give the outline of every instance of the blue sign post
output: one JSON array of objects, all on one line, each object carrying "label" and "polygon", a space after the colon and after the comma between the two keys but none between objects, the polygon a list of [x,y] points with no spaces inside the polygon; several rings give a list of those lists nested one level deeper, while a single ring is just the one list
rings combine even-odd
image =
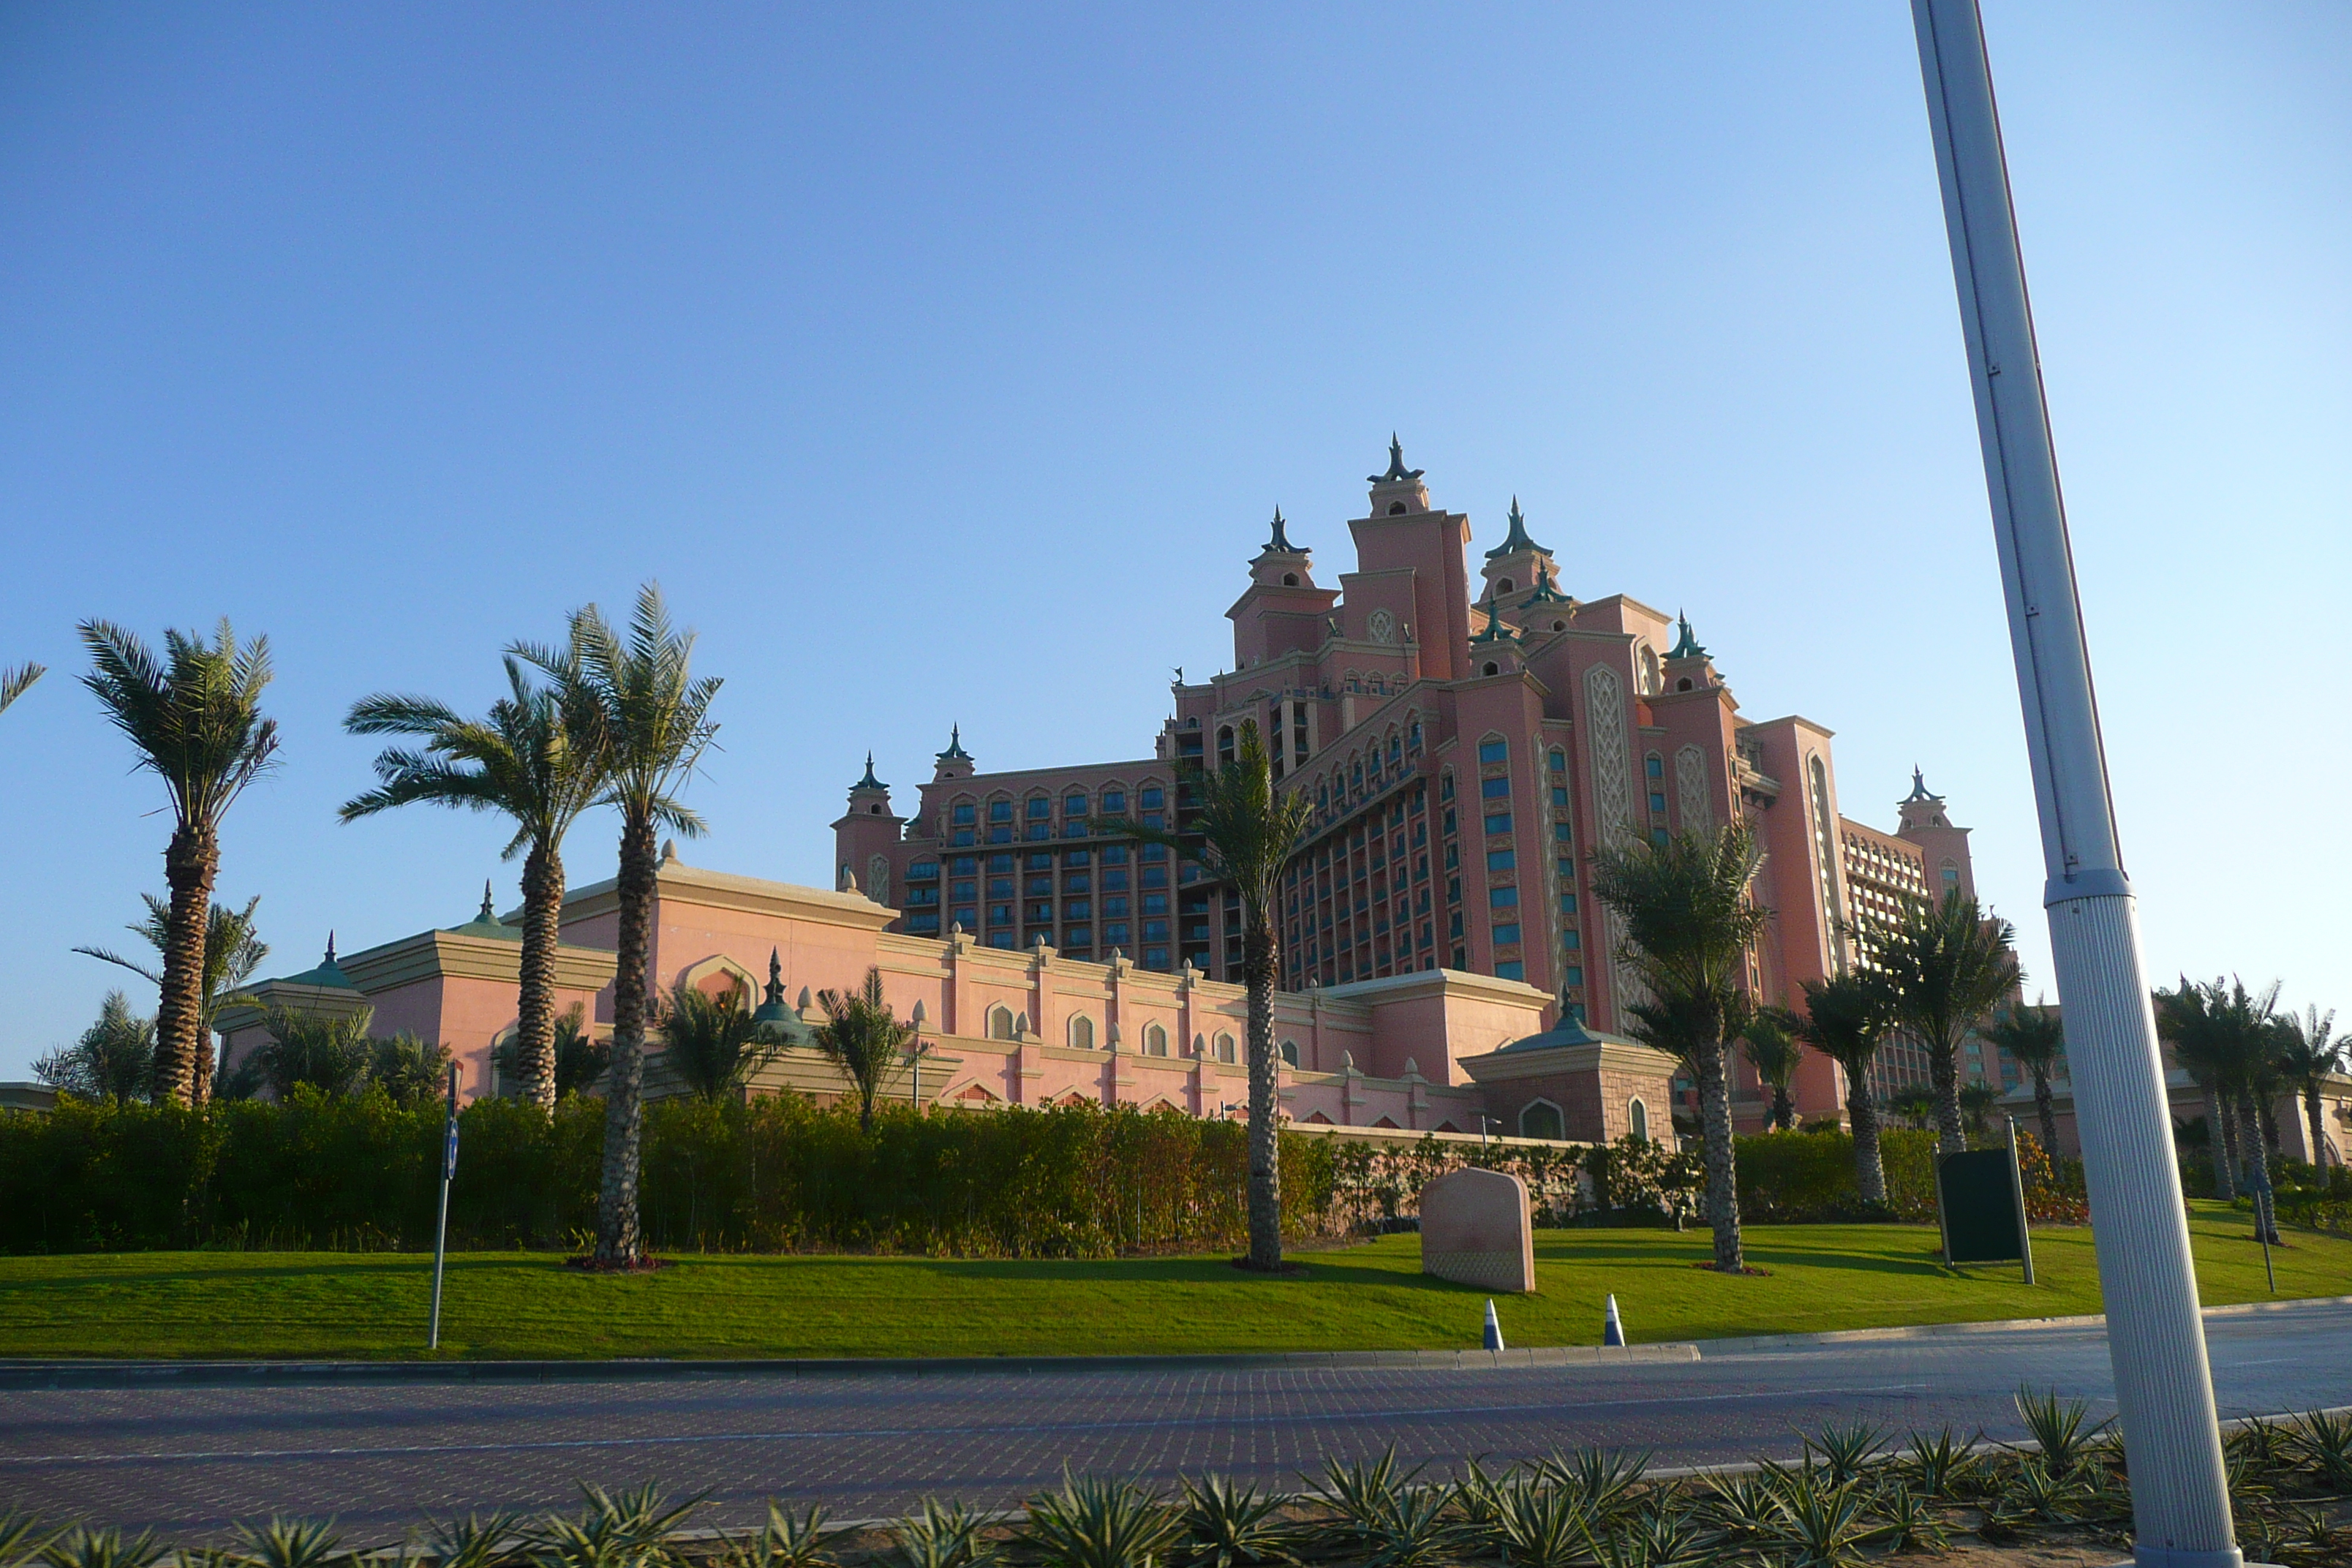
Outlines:
[{"label": "blue sign post", "polygon": [[440,1325],[446,1256],[446,1238],[450,1185],[456,1167],[458,1150],[458,1070],[454,1062],[449,1068],[444,1158],[442,1163],[436,1229],[428,1349],[437,1349]]}]

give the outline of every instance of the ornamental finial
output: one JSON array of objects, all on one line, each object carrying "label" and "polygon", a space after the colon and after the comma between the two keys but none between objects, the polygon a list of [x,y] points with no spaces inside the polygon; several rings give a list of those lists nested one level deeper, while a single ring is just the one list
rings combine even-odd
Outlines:
[{"label": "ornamental finial", "polygon": [[1419,480],[1424,470],[1405,468],[1401,442],[1392,430],[1390,450],[1390,466],[1384,474],[1369,477],[1369,482],[1375,484],[1408,483]]}]

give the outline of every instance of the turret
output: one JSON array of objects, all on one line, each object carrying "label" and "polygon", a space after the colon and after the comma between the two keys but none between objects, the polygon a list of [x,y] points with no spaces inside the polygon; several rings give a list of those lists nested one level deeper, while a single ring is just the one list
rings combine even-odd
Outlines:
[{"label": "turret", "polygon": [[1970,830],[1951,825],[1944,798],[1927,790],[1921,771],[1915,766],[1913,789],[1898,804],[1899,822],[1897,836],[1918,846],[1923,853],[1931,896],[1937,899],[1955,889],[1972,897],[1974,892],[1972,868],[1968,840]]},{"label": "turret", "polygon": [[836,888],[840,890],[863,890],[878,902],[887,902],[890,891],[892,854],[899,842],[904,820],[892,811],[888,786],[877,777],[869,752],[864,774],[848,791],[848,811],[833,825],[836,835]]},{"label": "turret", "polygon": [[1514,495],[1507,516],[1506,537],[1497,546],[1485,552],[1482,573],[1491,595],[1513,604],[1534,591],[1538,582],[1549,584],[1557,577],[1557,566],[1549,551],[1530,538],[1517,498]]},{"label": "turret", "polygon": [[1677,613],[1678,640],[1664,658],[1661,683],[1665,693],[1710,689],[1722,684],[1706,647],[1698,643],[1687,617]]},{"label": "turret", "polygon": [[959,724],[951,727],[950,745],[946,750],[935,754],[935,782],[970,778],[976,773],[976,761],[961,746]]}]

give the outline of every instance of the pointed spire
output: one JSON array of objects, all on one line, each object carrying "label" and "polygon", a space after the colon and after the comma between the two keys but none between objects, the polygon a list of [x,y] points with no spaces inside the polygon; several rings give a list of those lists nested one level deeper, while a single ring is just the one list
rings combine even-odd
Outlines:
[{"label": "pointed spire", "polygon": [[888,787],[875,775],[873,754],[870,751],[866,753],[865,773],[859,781],[852,786],[854,790],[885,790]]},{"label": "pointed spire", "polygon": [[1305,547],[1293,543],[1286,536],[1286,521],[1278,505],[1272,518],[1270,537],[1264,552],[1277,553],[1304,554],[1308,552]]},{"label": "pointed spire", "polygon": [[1706,649],[1697,642],[1686,616],[1678,611],[1677,621],[1680,635],[1676,644],[1667,656],[1669,659],[1706,657]]},{"label": "pointed spire", "polygon": [[337,961],[335,933],[331,928],[326,944],[323,963],[328,965],[334,965]]},{"label": "pointed spire", "polygon": [[1538,558],[1536,587],[1525,603],[1531,605],[1550,603],[1574,605],[1571,597],[1557,591],[1553,584],[1548,560]]},{"label": "pointed spire", "polygon": [[1514,494],[1507,521],[1508,525],[1506,538],[1497,547],[1486,552],[1486,559],[1492,560],[1520,552],[1549,553],[1528,536],[1517,498]]},{"label": "pointed spire", "polygon": [[493,905],[492,889],[492,879],[486,878],[484,892],[480,908],[476,918],[480,923],[498,923]]},{"label": "pointed spire", "polygon": [[1941,797],[1930,793],[1925,784],[1922,771],[1915,765],[1913,789],[1904,803],[1938,801]]},{"label": "pointed spire", "polygon": [[1485,627],[1469,640],[1474,644],[1516,640],[1518,635],[1516,629],[1503,619],[1496,605],[1496,593],[1491,583],[1487,597],[1478,607],[1485,611],[1487,618]]},{"label": "pointed spire", "polygon": [[1393,431],[1390,447],[1390,466],[1384,474],[1369,477],[1368,482],[1377,484],[1408,483],[1419,481],[1424,470],[1405,468],[1400,440]]},{"label": "pointed spire", "polygon": [[[970,763],[973,760],[961,745],[960,733],[960,723],[951,726],[951,736],[950,747],[935,755],[938,762],[943,763],[957,762]],[[867,778],[871,778],[872,767],[871,755],[869,752],[868,758]],[[862,781],[860,787],[866,787]]]},{"label": "pointed spire", "polygon": [[782,969],[779,949],[772,947],[769,978],[764,995],[765,1000],[772,1003],[782,1004],[784,987],[781,978]]}]

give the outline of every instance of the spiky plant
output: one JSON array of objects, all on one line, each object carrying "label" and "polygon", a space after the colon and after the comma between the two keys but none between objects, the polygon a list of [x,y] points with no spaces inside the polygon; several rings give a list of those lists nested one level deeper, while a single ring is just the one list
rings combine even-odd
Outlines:
[{"label": "spiky plant", "polygon": [[1315,1498],[1339,1514],[1350,1530],[1360,1534],[1373,1528],[1391,1512],[1425,1467],[1400,1469],[1392,1442],[1377,1459],[1360,1459],[1344,1466],[1335,1458],[1327,1458],[1322,1477],[1311,1480]]},{"label": "spiky plant", "polygon": [[834,1066],[857,1101],[861,1131],[871,1132],[876,1102],[905,1074],[911,1062],[907,1051],[918,1034],[913,1025],[898,1022],[886,999],[880,970],[872,966],[857,991],[843,992],[829,989],[820,992],[816,1000],[826,1019],[811,1033],[810,1043]]},{"label": "spiky plant", "polygon": [[1892,931],[1879,936],[1872,962],[1890,987],[1895,1016],[1927,1052],[1941,1152],[1959,1152],[1967,1148],[1959,1096],[1958,1051],[1963,1039],[2017,986],[2019,976],[2011,923],[1982,909],[1974,897],[1954,888],[1938,903],[1915,899],[1903,903]]},{"label": "spiky plant", "polygon": [[1808,1463],[1827,1474],[1832,1484],[1843,1485],[1860,1479],[1874,1466],[1886,1435],[1883,1429],[1863,1420],[1846,1424],[1832,1425],[1801,1439]]},{"label": "spiky plant", "polygon": [[1288,1494],[1261,1490],[1227,1476],[1212,1474],[1183,1479],[1183,1558],[1203,1568],[1252,1568],[1265,1564],[1295,1563],[1297,1536],[1281,1517],[1293,1500]]},{"label": "spiky plant", "polygon": [[988,1521],[968,1510],[961,1500],[945,1503],[928,1496],[920,1500],[916,1512],[895,1521],[890,1561],[901,1568],[991,1568],[999,1559],[998,1548],[983,1535]]},{"label": "spiky plant", "polygon": [[1767,1556],[1783,1568],[1856,1568],[1867,1559],[1864,1549],[1882,1536],[1883,1531],[1870,1517],[1872,1496],[1867,1489],[1832,1479],[1822,1471],[1806,1469],[1771,1471],[1782,1501],[1780,1515],[1768,1535]]},{"label": "spiky plant", "polygon": [[1633,1512],[1642,1500],[1641,1483],[1652,1456],[1647,1450],[1633,1451],[1588,1447],[1563,1453],[1556,1451],[1535,1462],[1532,1468],[1540,1479],[1568,1493],[1597,1525],[1607,1526]]},{"label": "spiky plant", "polygon": [[1238,728],[1234,758],[1212,773],[1188,766],[1180,783],[1180,805],[1187,790],[1195,803],[1173,831],[1115,818],[1099,825],[1100,831],[1164,847],[1200,864],[1211,880],[1226,883],[1240,896],[1243,918],[1243,980],[1246,994],[1246,1035],[1248,1171],[1246,1194],[1249,1268],[1271,1272],[1282,1268],[1277,1073],[1272,1003],[1278,974],[1279,947],[1276,918],[1282,878],[1311,829],[1314,803],[1303,790],[1276,791],[1270,757],[1255,721],[1244,721]]},{"label": "spiky plant", "polygon": [[1029,1499],[1022,1537],[1053,1568],[1148,1568],[1183,1535],[1180,1513],[1134,1483],[1095,1476],[1073,1477],[1066,1469],[1060,1489]]},{"label": "spiky plant", "polygon": [[522,645],[511,651],[550,678],[574,736],[602,758],[600,803],[614,806],[622,817],[617,890],[616,971],[613,995],[612,1064],[607,1075],[606,1123],[594,1262],[601,1267],[630,1268],[644,1259],[639,1198],[643,1127],[643,1078],[651,915],[658,879],[656,834],[663,826],[686,838],[700,836],[705,823],[678,798],[718,729],[708,714],[721,682],[690,672],[694,634],[675,630],[657,585],[648,583],[640,591],[625,633],[613,627],[593,604],[572,614],[563,648]]},{"label": "spiky plant", "polygon": [[2036,1110],[2044,1151],[2054,1157],[2058,1149],[2054,1105],[2051,1085],[2055,1068],[2063,1057],[2064,1035],[2060,1013],[2043,1003],[2032,1007],[2006,1007],[1979,1031],[1987,1044],[2006,1051],[2026,1069],[2033,1085]]},{"label": "spiky plant", "polygon": [[1892,1553],[1942,1552],[1948,1547],[1948,1536],[1943,1522],[1922,1497],[1908,1485],[1898,1480],[1883,1488],[1878,1496],[1876,1510],[1880,1523],[1880,1541]]},{"label": "spiky plant", "polygon": [[1857,1189],[1864,1203],[1883,1207],[1886,1203],[1878,1111],[1869,1087],[1869,1069],[1892,1020],[1891,994],[1874,972],[1857,969],[1824,981],[1809,979],[1801,983],[1806,1006],[1797,1029],[1801,1039],[1839,1064],[1845,1080],[1847,1110],[1853,1142]]},{"label": "spiky plant", "polygon": [[58,1532],[44,1526],[30,1511],[12,1506],[0,1510],[0,1563],[14,1563],[36,1561]]},{"label": "spiky plant", "polygon": [[771,1501],[766,1523],[748,1539],[732,1541],[719,1560],[727,1568],[830,1568],[837,1562],[833,1548],[845,1532],[824,1528],[829,1510],[815,1503],[798,1514],[787,1512]]},{"label": "spiky plant", "polygon": [[2352,1489],[2352,1416],[2316,1408],[2296,1418],[2294,1436],[2297,1451],[2303,1462],[2326,1487],[2337,1493]]},{"label": "spiky plant", "polygon": [[149,1098],[155,1075],[154,1020],[133,1014],[123,993],[116,989],[103,998],[100,1017],[70,1046],[45,1055],[32,1064],[36,1078],[63,1091],[87,1099],[128,1101]]},{"label": "spiky plant", "polygon": [[433,1559],[435,1568],[498,1568],[518,1554],[522,1545],[521,1515],[502,1510],[487,1514],[470,1513],[464,1518],[429,1521],[424,1540],[425,1554]]},{"label": "spiky plant", "polygon": [[1493,1543],[1509,1568],[1573,1568],[1590,1562],[1590,1521],[1580,1500],[1562,1489],[1544,1486],[1528,1478],[1514,1476],[1498,1487],[1490,1531]]},{"label": "spiky plant", "polygon": [[237,1530],[245,1543],[241,1555],[252,1568],[320,1568],[339,1556],[341,1538],[331,1521],[290,1520],[274,1515],[262,1528],[242,1525]]},{"label": "spiky plant", "polygon": [[156,1538],[152,1531],[131,1537],[113,1527],[95,1530],[79,1525],[67,1533],[47,1542],[39,1551],[38,1561],[47,1568],[149,1568],[166,1554],[169,1546]]},{"label": "spiky plant", "polygon": [[2063,1399],[2053,1388],[2037,1394],[2028,1385],[2021,1384],[2012,1398],[2021,1416],[2051,1474],[2061,1479],[2071,1477],[2089,1457],[2093,1441],[2112,1424],[2112,1418],[2088,1426],[2088,1406],[2084,1401]]},{"label": "spiky plant", "polygon": [[465,719],[436,700],[415,695],[376,694],[355,702],[343,722],[353,734],[415,736],[421,748],[386,748],[374,761],[378,786],[344,804],[340,816],[347,823],[414,803],[502,815],[516,825],[502,857],[523,855],[522,930],[513,1055],[527,1100],[551,1110],[557,1099],[553,1062],[554,967],[564,886],[562,848],[566,833],[604,788],[602,728],[580,710],[588,691],[581,680],[559,679],[550,687],[534,683],[521,660],[510,653],[503,661],[509,689],[481,719]]},{"label": "spiky plant", "polygon": [[1976,1448],[1983,1435],[1963,1440],[1948,1424],[1933,1434],[1913,1433],[1899,1463],[1915,1487],[1927,1498],[1937,1500],[1958,1500],[1977,1494],[1984,1468]]},{"label": "spiky plant", "polygon": [[272,677],[267,637],[240,646],[226,618],[210,642],[200,634],[166,630],[162,658],[131,632],[101,619],[81,622],[79,632],[93,663],[82,682],[100,700],[110,721],[138,751],[138,764],[163,780],[175,820],[164,858],[169,898],[168,931],[160,977],[157,1093],[183,1104],[208,1096],[213,1055],[203,1037],[205,960],[213,889],[220,859],[219,830],[226,812],[242,792],[270,765],[278,748],[278,725],[260,711],[260,695]]},{"label": "spiky plant", "polygon": [[1717,1271],[1744,1272],[1725,1041],[1738,1033],[1748,1014],[1743,984],[1749,949],[1769,922],[1769,912],[1749,896],[1763,852],[1753,829],[1744,822],[1732,822],[1712,833],[1686,831],[1660,844],[1640,843],[1601,848],[1592,858],[1593,892],[1620,917],[1625,934],[1622,956],[1651,994],[1644,1022],[1672,1037],[1697,1071],[1708,1206]]}]

